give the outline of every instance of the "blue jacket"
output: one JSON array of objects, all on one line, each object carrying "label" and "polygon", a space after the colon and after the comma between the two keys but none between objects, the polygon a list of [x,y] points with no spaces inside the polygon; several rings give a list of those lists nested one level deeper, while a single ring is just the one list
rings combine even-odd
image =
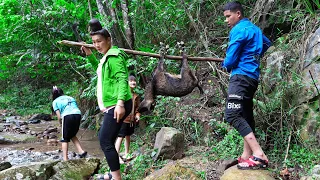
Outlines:
[{"label": "blue jacket", "polygon": [[260,59],[266,51],[271,45],[270,40],[262,34],[260,28],[255,25],[246,18],[244,18],[237,23],[231,30],[229,36],[229,41],[225,59],[222,65],[229,72],[231,72],[231,76],[237,74],[246,75],[254,79],[259,80],[260,71],[259,67],[260,63]]}]

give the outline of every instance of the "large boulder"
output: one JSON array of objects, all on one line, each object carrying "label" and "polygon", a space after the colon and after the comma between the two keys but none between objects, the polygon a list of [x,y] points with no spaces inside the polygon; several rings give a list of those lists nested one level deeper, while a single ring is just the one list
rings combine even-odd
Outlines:
[{"label": "large boulder", "polygon": [[305,68],[311,64],[313,59],[314,60],[316,60],[314,59],[320,56],[320,45],[319,41],[320,33],[320,28],[318,28],[311,36],[308,40],[308,42],[304,59],[305,59],[304,63],[303,68]]},{"label": "large boulder", "polygon": [[88,158],[86,159],[78,159],[66,161],[60,162],[62,161],[55,161],[35,162],[31,163],[21,166],[14,166],[8,169],[0,171],[0,179],[6,180],[17,179],[55,179],[53,180],[59,179],[63,180],[68,179],[88,179],[94,172],[98,167],[100,160],[96,158]]},{"label": "large boulder", "polygon": [[239,170],[236,165],[227,169],[224,173],[220,179],[221,180],[240,180],[238,179],[245,180],[274,180],[276,179],[272,177],[271,173],[266,170]]},{"label": "large boulder", "polygon": [[[310,37],[308,40],[307,49],[306,47],[306,52],[304,55],[304,63],[302,68],[303,72],[302,73],[302,81],[301,81],[303,84],[302,93],[299,94],[300,98],[299,104],[303,102],[306,102],[312,99],[316,96],[318,96],[318,93],[317,88],[319,91],[320,87],[320,64],[318,60],[319,60],[320,56],[320,45],[319,41],[320,33],[320,28],[318,28]],[[312,79],[313,77],[314,81]]]},{"label": "large boulder", "polygon": [[6,132],[1,132],[0,135],[0,144],[18,143],[23,142],[35,142],[39,140],[34,136],[27,134],[18,134]]},{"label": "large boulder", "polygon": [[263,76],[263,81],[266,94],[268,94],[272,91],[273,91],[279,81],[282,77],[281,76],[281,72],[283,68],[282,65],[285,59],[285,53],[280,51],[277,51],[272,53],[267,57],[266,62],[266,68],[263,68],[266,70]]},{"label": "large boulder", "polygon": [[172,179],[189,180],[198,180],[202,179],[200,178],[190,169],[183,167],[176,163],[170,163],[161,169],[154,172],[145,178],[144,180],[167,180]]},{"label": "large boulder", "polygon": [[27,165],[21,166],[14,166],[8,169],[4,170],[0,172],[0,179],[6,180],[17,179],[49,179],[53,172],[53,167],[57,162],[58,161],[54,161],[52,162],[39,162],[31,163]]},{"label": "large boulder", "polygon": [[52,179],[56,180],[75,179],[88,179],[94,172],[98,167],[101,161],[97,158],[87,158],[85,159],[78,159],[66,161],[63,161],[56,164],[53,168],[54,175],[49,179]]},{"label": "large boulder", "polygon": [[300,94],[299,95],[299,104],[303,103],[315,98],[315,97],[319,95],[318,92],[319,89],[320,91],[320,64],[319,62],[315,62],[304,68],[302,74],[302,89]]},{"label": "large boulder", "polygon": [[168,127],[162,127],[160,131],[157,133],[155,142],[154,149],[157,149],[157,153],[154,157],[154,159],[158,159],[160,157],[163,159],[180,159],[183,157],[184,153],[184,135],[178,130],[174,128]]},{"label": "large boulder", "polygon": [[31,121],[40,120],[49,121],[53,120],[51,115],[50,114],[46,114],[40,113],[42,114],[35,114],[29,119],[29,123]]}]

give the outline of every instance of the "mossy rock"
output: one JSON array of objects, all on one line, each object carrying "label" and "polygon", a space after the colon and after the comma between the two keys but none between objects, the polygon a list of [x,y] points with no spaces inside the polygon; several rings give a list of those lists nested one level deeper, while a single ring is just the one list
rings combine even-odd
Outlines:
[{"label": "mossy rock", "polygon": [[60,180],[69,179],[84,179],[90,176],[96,170],[100,163],[100,160],[97,158],[89,158],[85,159],[76,159],[57,163],[53,168],[55,173],[52,177],[52,179],[62,179]]},{"label": "mossy rock", "polygon": [[168,164],[164,167],[161,169],[154,172],[145,178],[144,180],[173,180],[177,179],[186,180],[198,180],[202,179],[200,178],[190,169],[183,167],[176,163],[171,163],[173,164]]},{"label": "mossy rock", "polygon": [[276,179],[272,177],[271,173],[266,170],[239,170],[236,165],[227,169],[224,173],[220,179],[223,180],[240,180],[238,179],[245,180],[274,180]]},{"label": "mossy rock", "polygon": [[0,136],[4,138],[4,140],[8,143],[17,143],[24,142],[22,143],[27,142],[34,142],[38,141],[37,137],[27,134],[18,134],[14,133],[2,132],[1,134],[0,132]]},{"label": "mossy rock", "polygon": [[27,165],[21,166],[14,166],[8,169],[6,169],[0,172],[0,179],[6,180],[17,179],[47,179],[52,175],[53,171],[53,167],[57,162],[58,161],[55,161],[51,162],[37,162],[31,163]]}]

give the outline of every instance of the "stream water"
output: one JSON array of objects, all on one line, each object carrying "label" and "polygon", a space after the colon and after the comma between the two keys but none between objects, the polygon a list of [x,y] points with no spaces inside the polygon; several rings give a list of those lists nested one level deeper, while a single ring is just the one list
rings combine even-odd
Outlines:
[{"label": "stream water", "polygon": [[[61,143],[59,142],[55,145],[47,145],[47,139],[38,139],[31,142],[25,142],[10,144],[0,144],[0,161],[11,161],[12,164],[18,164],[25,161],[24,159],[29,158],[34,156],[34,159],[28,161],[34,162],[39,161],[50,158],[57,159],[58,157],[53,156],[59,156],[59,160],[62,158],[61,147]],[[88,155],[100,158],[104,158],[104,155],[100,147],[100,146],[96,131],[88,129],[80,129],[77,135],[78,139],[79,139],[83,149],[88,152]],[[28,124],[29,130],[37,132],[43,132],[48,126],[58,127],[58,131],[61,132],[61,130],[57,121],[43,121],[38,124]],[[69,144],[69,153],[74,153],[72,152],[78,153],[75,147],[71,141]],[[13,136],[17,135],[17,134],[6,132],[0,132],[0,136],[8,136],[12,135]],[[61,133],[57,133],[58,139],[60,139]],[[44,158],[39,158],[35,156],[43,156],[47,156]],[[0,126],[3,126],[3,123],[0,123]]]}]

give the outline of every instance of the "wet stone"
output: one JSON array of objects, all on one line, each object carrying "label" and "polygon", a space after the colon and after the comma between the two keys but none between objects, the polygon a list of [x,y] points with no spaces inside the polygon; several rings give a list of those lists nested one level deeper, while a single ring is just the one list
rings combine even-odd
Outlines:
[{"label": "wet stone", "polygon": [[39,119],[32,119],[27,121],[29,122],[27,123],[32,124],[37,124],[41,122],[41,120]]},{"label": "wet stone", "polygon": [[0,171],[7,169],[11,167],[12,167],[11,163],[9,162],[0,162]]}]

